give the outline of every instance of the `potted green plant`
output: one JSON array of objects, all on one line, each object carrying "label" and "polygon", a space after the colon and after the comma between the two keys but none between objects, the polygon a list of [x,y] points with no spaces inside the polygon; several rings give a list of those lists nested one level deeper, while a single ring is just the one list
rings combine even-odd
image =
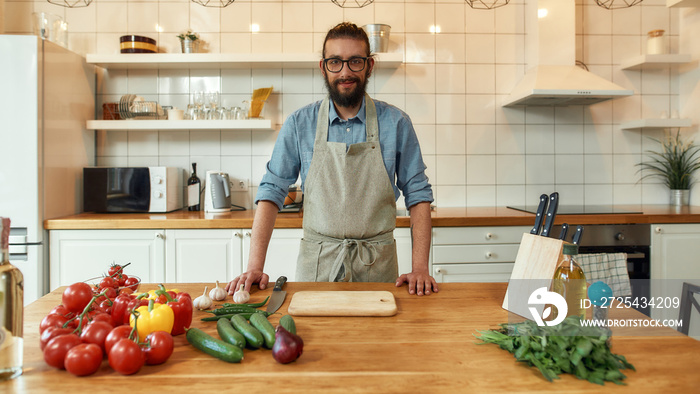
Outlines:
[{"label": "potted green plant", "polygon": [[689,202],[689,192],[693,182],[692,176],[700,167],[700,146],[696,145],[694,141],[684,141],[680,135],[680,129],[678,129],[675,134],[667,132],[663,141],[651,138],[662,145],[662,151],[658,152],[649,150],[649,161],[639,163],[640,169],[643,173],[641,180],[652,177],[657,177],[662,179],[664,183],[671,191],[671,204],[676,205],[687,205]]},{"label": "potted green plant", "polygon": [[194,33],[190,28],[188,30],[176,36],[180,39],[181,45],[182,53],[196,53],[199,41],[199,37],[197,33]]}]

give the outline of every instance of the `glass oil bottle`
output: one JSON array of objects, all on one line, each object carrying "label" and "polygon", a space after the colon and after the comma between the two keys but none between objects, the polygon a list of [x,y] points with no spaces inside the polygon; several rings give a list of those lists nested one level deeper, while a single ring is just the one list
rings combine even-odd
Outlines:
[{"label": "glass oil bottle", "polygon": [[[578,254],[578,245],[565,243],[563,246],[563,257],[556,270],[552,280],[552,291],[561,295],[565,298],[568,307],[567,316],[577,315],[581,320],[585,319],[586,310],[583,305],[583,300],[586,299],[587,287],[585,275],[581,267],[575,260],[573,256]],[[553,320],[557,317],[559,311],[553,310]]]},{"label": "glass oil bottle", "polygon": [[0,218],[0,381],[12,379],[22,374],[23,354],[23,277],[19,269],[9,263],[9,242],[10,220],[6,218]]}]

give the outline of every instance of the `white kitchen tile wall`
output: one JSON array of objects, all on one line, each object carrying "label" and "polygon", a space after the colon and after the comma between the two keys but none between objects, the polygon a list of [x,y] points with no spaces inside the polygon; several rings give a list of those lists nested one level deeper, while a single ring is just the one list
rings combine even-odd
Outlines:
[{"label": "white kitchen tile wall", "polygon": [[[697,133],[697,123],[698,81],[697,64],[669,70],[619,70],[620,62],[646,52],[646,32],[653,29],[665,29],[671,51],[691,53],[698,62],[698,10],[665,8],[665,0],[648,0],[632,8],[609,11],[595,5],[593,1],[576,0],[577,57],[587,65],[590,71],[634,91],[636,95],[587,107],[503,108],[500,103],[527,70],[525,24],[526,0],[514,0],[507,6],[489,11],[471,9],[463,0],[378,0],[363,9],[342,9],[326,0],[239,0],[224,9],[203,7],[186,0],[168,1],[95,1],[87,8],[67,9],[43,1],[5,0],[4,28],[6,33],[31,33],[31,12],[42,11],[59,15],[69,22],[69,47],[79,53],[118,53],[120,34],[142,34],[156,39],[162,52],[180,52],[176,35],[189,27],[200,33],[208,52],[275,53],[320,53],[326,30],[344,19],[358,23],[385,23],[392,26],[389,52],[403,52],[405,63],[397,68],[384,68],[379,62],[368,86],[370,94],[408,112],[416,128],[438,206],[533,204],[541,193],[559,190],[563,204],[667,203],[668,190],[655,179],[638,182],[637,163],[643,159],[645,150],[659,147],[648,137],[661,138],[662,130],[622,130],[619,123],[678,110],[682,117],[694,117],[695,126],[686,133]],[[262,114],[279,124],[296,109],[323,97],[325,89],[319,70],[277,69],[232,69],[214,70],[165,69],[159,70],[110,70],[99,75],[96,102],[100,114],[103,102],[113,102],[128,92],[184,109],[195,90],[219,90],[223,106],[239,106],[256,88],[275,86]],[[97,131],[97,164],[102,165],[174,165],[190,172],[190,163],[197,162],[200,178],[208,170],[223,170],[250,183],[249,192],[235,192],[234,202],[249,208],[279,132],[242,130],[182,131]],[[692,202],[700,204],[700,193],[691,193]],[[251,34],[251,24],[258,24],[260,31]],[[430,32],[439,26],[438,35]]]}]

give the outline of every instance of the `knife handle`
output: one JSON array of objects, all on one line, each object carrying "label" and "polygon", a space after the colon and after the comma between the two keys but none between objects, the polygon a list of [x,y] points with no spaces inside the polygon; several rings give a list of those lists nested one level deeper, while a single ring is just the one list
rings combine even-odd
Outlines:
[{"label": "knife handle", "polygon": [[281,276],[276,280],[275,285],[273,291],[281,291],[283,286],[286,282],[287,281],[287,277],[285,276]]},{"label": "knife handle", "polygon": [[553,192],[550,196],[549,206],[547,212],[541,236],[547,237],[549,236],[556,216],[558,205],[558,192]]},{"label": "knife handle", "polygon": [[535,223],[533,228],[531,229],[530,234],[537,235],[539,234],[546,208],[547,208],[548,198],[549,198],[547,194],[542,194],[540,197],[540,201],[536,212]]},{"label": "knife handle", "polygon": [[563,223],[562,226],[562,228],[559,239],[561,240],[565,240],[568,230],[569,226],[568,223]]},{"label": "knife handle", "polygon": [[580,226],[577,226],[576,232],[573,237],[572,242],[573,244],[578,245],[579,245],[580,241],[583,231],[584,227],[582,225],[578,225]]}]

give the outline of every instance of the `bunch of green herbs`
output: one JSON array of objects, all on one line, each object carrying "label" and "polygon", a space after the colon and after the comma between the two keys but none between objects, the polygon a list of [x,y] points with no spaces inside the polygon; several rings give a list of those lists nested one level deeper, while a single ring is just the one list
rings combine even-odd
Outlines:
[{"label": "bunch of green herbs", "polygon": [[582,327],[578,316],[570,316],[558,325],[541,327],[531,320],[518,323],[500,323],[501,328],[496,330],[477,331],[480,335],[473,334],[483,342],[478,344],[494,343],[513,354],[517,360],[538,368],[544,377],[550,382],[554,379],[559,379],[560,373],[568,373],[597,384],[603,385],[606,380],[621,385],[626,377],[620,370],[635,368],[621,355],[612,354],[608,343],[611,333],[608,329],[600,327]]},{"label": "bunch of green herbs", "polygon": [[647,151],[651,160],[645,162],[639,163],[640,171],[646,171],[640,180],[650,177],[656,177],[661,178],[666,186],[673,190],[683,190],[690,189],[692,182],[692,174],[700,168],[700,147],[693,142],[681,139],[679,128],[675,134],[667,133],[663,141],[651,138],[662,145],[662,152]]}]

